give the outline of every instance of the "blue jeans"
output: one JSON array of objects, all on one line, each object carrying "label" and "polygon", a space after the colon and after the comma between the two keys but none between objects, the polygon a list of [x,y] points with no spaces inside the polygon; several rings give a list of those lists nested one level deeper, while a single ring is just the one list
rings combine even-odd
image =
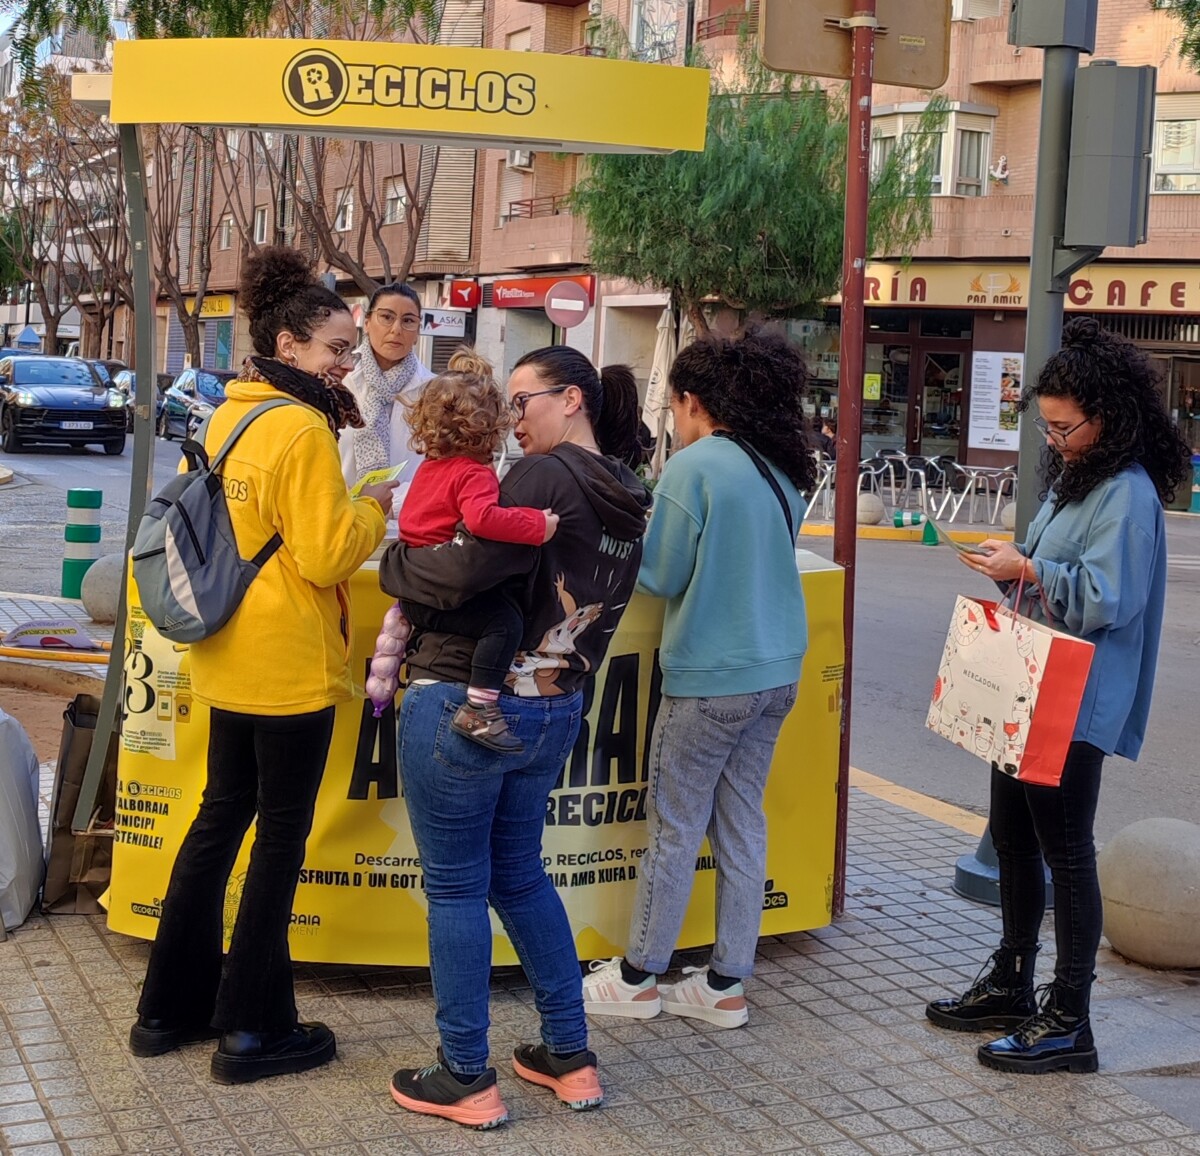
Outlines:
[{"label": "blue jeans", "polygon": [[727,977],[746,978],[752,974],[761,922],[766,871],[766,822],[762,801],[781,725],[796,701],[797,686],[787,685],[755,693],[703,698],[663,697],[652,739],[647,804],[649,844],[641,865],[626,957],[635,968],[660,974],[668,970],[695,882],[695,864],[702,840],[707,831],[716,867],[716,938],[710,962],[713,970]]},{"label": "blue jeans", "polygon": [[438,1029],[446,1064],[456,1073],[474,1077],[488,1068],[489,988],[493,934],[488,912],[489,902],[501,920],[532,986],[542,1025],[542,1040],[554,1053],[571,1054],[587,1047],[580,969],[571,930],[562,902],[542,867],[541,846],[548,797],[575,743],[582,716],[582,695],[546,698],[500,697],[500,705],[512,733],[525,744],[522,755],[501,755],[464,738],[451,729],[451,718],[466,698],[463,684],[438,683],[408,687],[402,701],[398,741],[400,772],[411,825],[421,860],[427,898],[431,971]]}]

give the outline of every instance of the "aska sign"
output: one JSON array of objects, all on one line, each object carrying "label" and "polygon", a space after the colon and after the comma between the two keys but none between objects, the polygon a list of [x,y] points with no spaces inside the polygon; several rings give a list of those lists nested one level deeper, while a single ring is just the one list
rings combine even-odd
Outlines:
[{"label": "aska sign", "polygon": [[422,309],[421,336],[442,337],[465,337],[466,321],[466,310],[446,309]]},{"label": "aska sign", "polygon": [[565,283],[574,283],[585,291],[587,305],[591,307],[595,299],[595,277],[590,275],[577,276],[498,279],[493,284],[493,301],[496,308],[545,308],[550,292]]}]

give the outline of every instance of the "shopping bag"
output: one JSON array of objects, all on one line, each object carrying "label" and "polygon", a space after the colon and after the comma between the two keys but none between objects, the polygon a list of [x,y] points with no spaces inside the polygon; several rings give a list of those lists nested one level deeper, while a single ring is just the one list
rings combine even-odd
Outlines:
[{"label": "shopping bag", "polygon": [[118,735],[111,735],[97,805],[86,832],[72,833],[72,823],[95,731],[101,700],[94,695],[78,694],[64,713],[64,726],[52,796],[48,861],[41,910],[57,914],[97,914],[103,910],[98,900],[108,886],[111,873],[115,803]]},{"label": "shopping bag", "polygon": [[1018,614],[996,602],[958,596],[955,606],[927,718],[928,728],[1010,776],[1036,785],[1057,786],[1076,723],[1093,655],[1094,645]]}]

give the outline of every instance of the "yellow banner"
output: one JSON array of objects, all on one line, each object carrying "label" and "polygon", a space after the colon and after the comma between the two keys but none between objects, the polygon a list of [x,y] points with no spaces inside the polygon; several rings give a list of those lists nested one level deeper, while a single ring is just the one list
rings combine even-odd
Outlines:
[{"label": "yellow banner", "polygon": [[[395,711],[375,720],[370,704],[360,700],[338,707],[335,731],[293,911],[290,941],[293,958],[304,961],[421,966],[427,964],[426,912],[420,862],[413,842],[397,772]],[[659,699],[658,651],[663,603],[635,596],[594,685],[578,744],[549,803],[544,838],[545,865],[566,905],[581,959],[612,956],[624,948],[640,862],[645,850],[646,742]],[[153,939],[174,857],[198,807],[205,776],[209,709],[192,703],[187,648],[162,640],[142,614],[131,582],[130,630],[126,639],[127,715],[120,759],[109,927],[124,934]],[[803,579],[810,639],[798,700],[781,733],[767,793],[768,877],[764,893],[763,935],[774,935],[826,925],[831,916],[842,673],[842,571],[802,551]],[[391,601],[378,590],[376,565],[368,564],[354,578],[354,662],[365,675],[378,627]],[[681,947],[711,943],[714,936],[714,868],[706,843],[697,862],[697,886],[681,937]],[[226,935],[231,931],[248,863],[249,839],[234,868],[226,896]],[[512,963],[516,958],[498,920],[493,917],[495,962]]]},{"label": "yellow banner", "polygon": [[[1029,301],[1029,267],[1023,263],[1000,263],[989,265],[964,262],[944,264],[913,263],[906,266],[875,262],[867,266],[864,299],[868,306],[902,306],[1027,310]],[[1193,265],[1132,264],[1118,263],[1089,265],[1071,276],[1066,298],[1066,308],[1097,312],[1200,313],[1200,267]]]},{"label": "yellow banner", "polygon": [[[233,294],[211,294],[204,297],[201,303],[200,314],[201,318],[213,318],[230,317],[234,314],[235,303]],[[187,299],[186,305],[189,313],[195,313],[195,297]]]},{"label": "yellow banner", "polygon": [[180,123],[241,126],[334,135],[407,137],[462,147],[533,147],[562,151],[667,152],[678,149],[700,151],[704,146],[709,85],[708,70],[554,54],[385,42],[196,38],[115,43],[110,116],[114,123]]}]

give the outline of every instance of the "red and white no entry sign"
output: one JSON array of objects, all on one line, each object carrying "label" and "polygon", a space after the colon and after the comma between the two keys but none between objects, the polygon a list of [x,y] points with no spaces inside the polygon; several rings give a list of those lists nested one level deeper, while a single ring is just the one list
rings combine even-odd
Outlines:
[{"label": "red and white no entry sign", "polygon": [[563,328],[570,328],[580,324],[587,318],[590,308],[589,293],[579,282],[564,280],[554,284],[547,292],[544,308],[546,315],[554,324]]}]

